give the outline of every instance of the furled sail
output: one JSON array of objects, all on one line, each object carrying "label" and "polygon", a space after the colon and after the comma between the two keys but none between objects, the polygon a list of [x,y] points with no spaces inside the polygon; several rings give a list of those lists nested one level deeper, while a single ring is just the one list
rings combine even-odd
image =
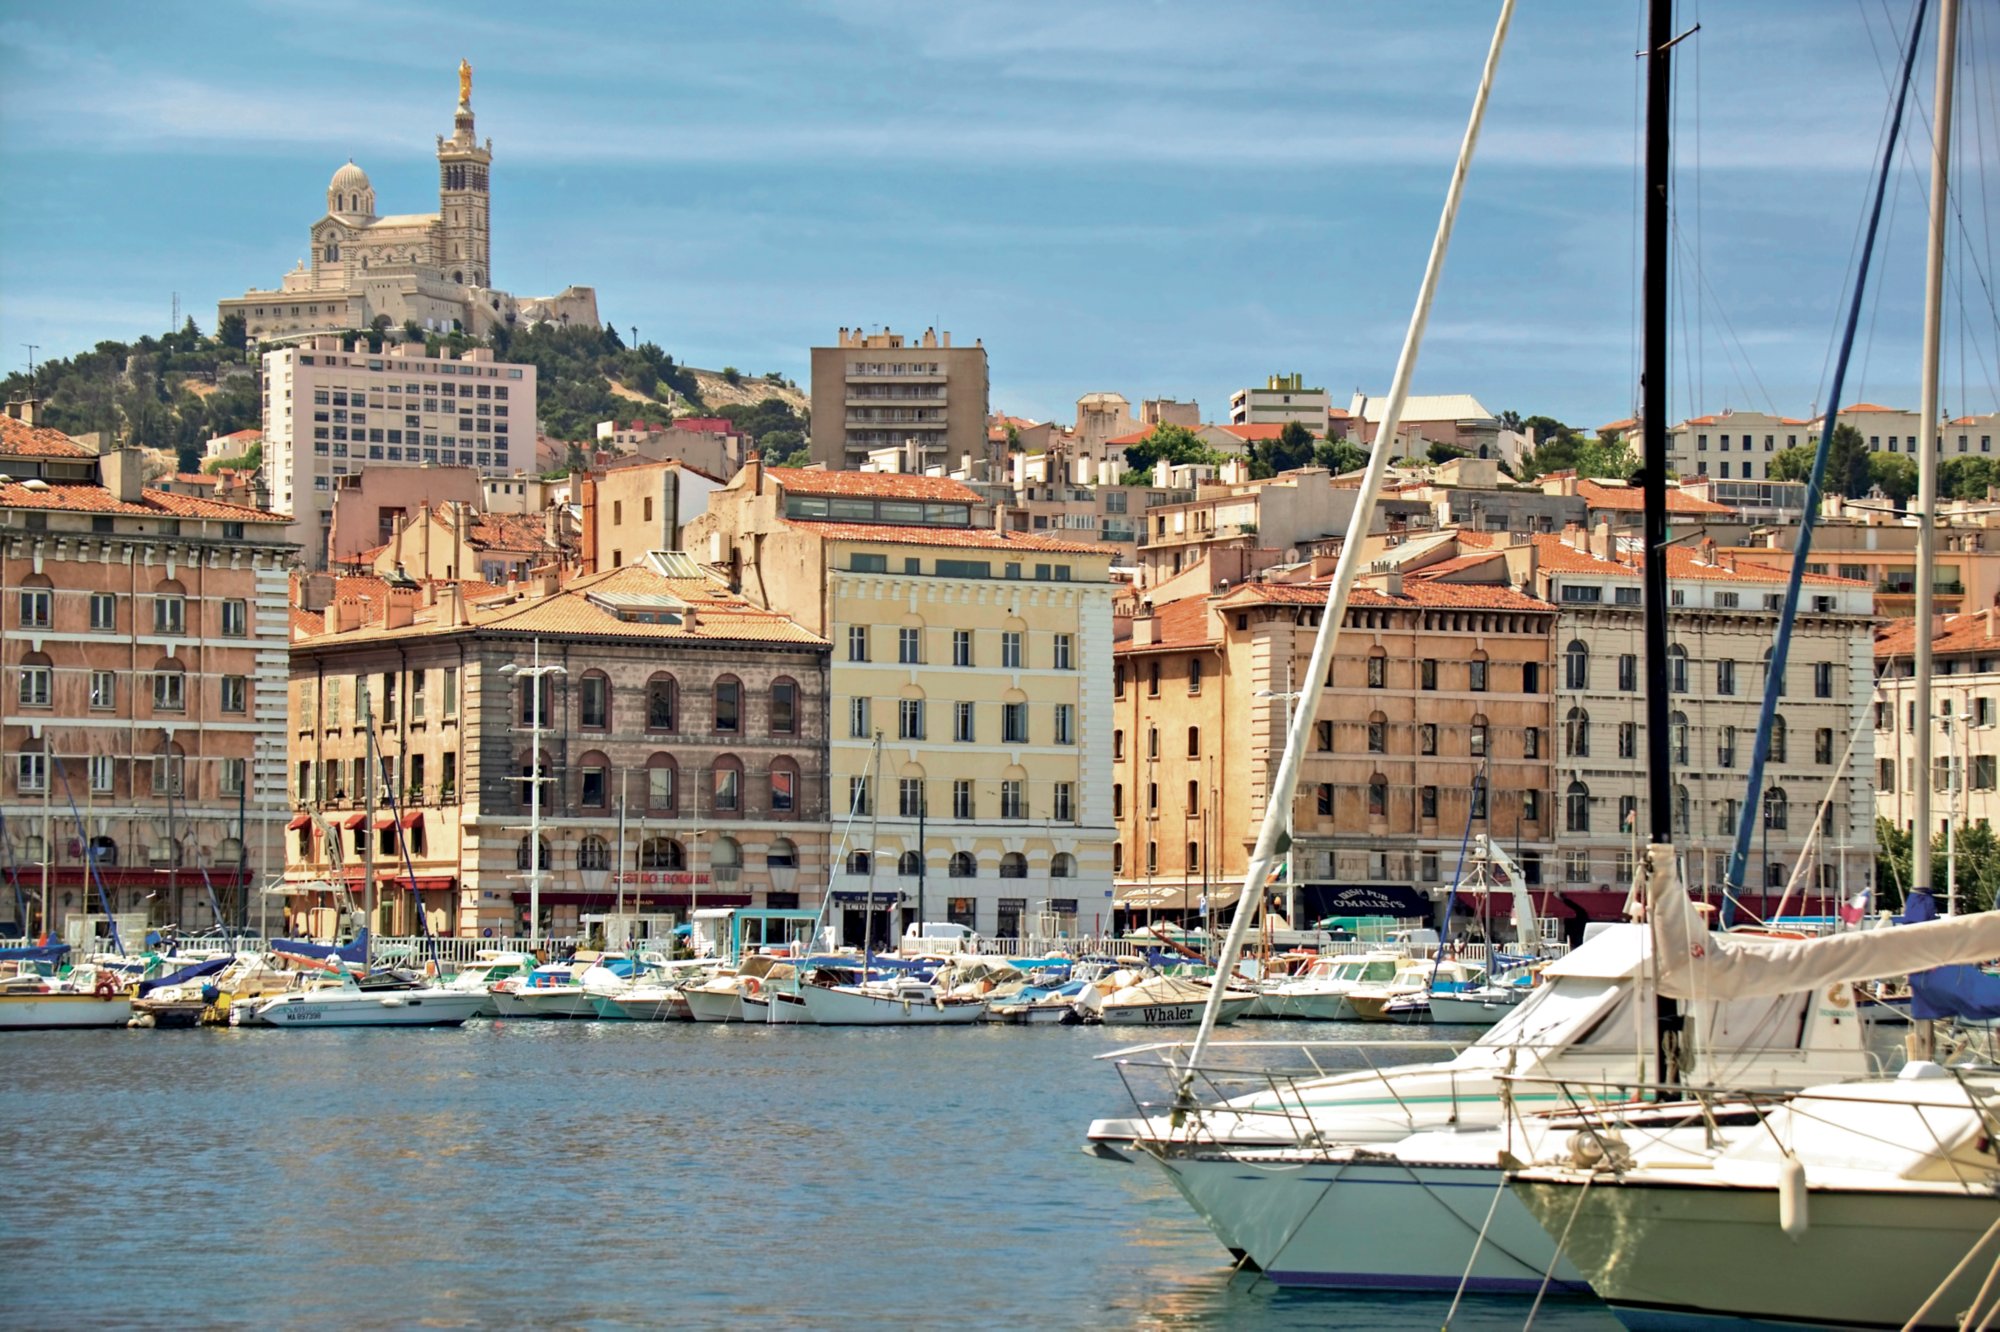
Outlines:
[{"label": "furled sail", "polygon": [[1986,912],[1915,924],[1800,941],[1711,932],[1680,884],[1670,847],[1655,845],[1648,848],[1646,879],[1648,919],[1653,938],[1658,991],[1665,998],[1724,1000],[1772,996],[1826,987],[1841,982],[1888,978],[2000,956],[2000,912]]}]

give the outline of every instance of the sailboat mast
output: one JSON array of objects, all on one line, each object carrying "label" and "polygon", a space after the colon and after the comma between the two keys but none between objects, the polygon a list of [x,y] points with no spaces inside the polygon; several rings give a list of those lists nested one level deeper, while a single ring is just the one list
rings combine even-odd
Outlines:
[{"label": "sailboat mast", "polygon": [[[1943,279],[1949,185],[1948,167],[1952,112],[1955,44],[1958,12],[1958,0],[1940,0],[1926,277],[1920,396],[1917,572],[1914,654],[1914,691],[1918,714],[1913,732],[1916,774],[1913,793],[1913,886],[1928,892],[1931,885],[1931,835],[1932,741],[1936,718],[1932,703],[1935,558],[1940,401],[1939,378]],[[1947,882],[1947,910],[1956,911],[1956,883]],[[1952,765],[1948,748],[1946,769],[1948,781]]]},{"label": "sailboat mast", "polygon": [[1651,686],[1646,692],[1649,841],[1660,846],[1671,845],[1673,826],[1668,659],[1668,583],[1666,567],[1666,476],[1668,468],[1669,223],[1672,0],[1649,0],[1643,222],[1642,407],[1643,449],[1643,560],[1644,648]]}]

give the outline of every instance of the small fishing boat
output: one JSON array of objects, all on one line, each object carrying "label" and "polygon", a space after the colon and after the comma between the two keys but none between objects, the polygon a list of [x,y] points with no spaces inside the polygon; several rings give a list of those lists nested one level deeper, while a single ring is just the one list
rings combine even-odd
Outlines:
[{"label": "small fishing boat", "polygon": [[245,1024],[286,1027],[427,1026],[459,1026],[480,1012],[485,996],[468,992],[456,992],[433,986],[387,989],[363,989],[344,971],[337,983],[254,1001],[240,1020]]},{"label": "small fishing boat", "polygon": [[[1100,1021],[1107,1024],[1155,1026],[1199,1024],[1211,992],[1212,981],[1182,976],[1121,971],[1084,989],[1074,1008],[1083,1021]],[[1217,1022],[1227,1025],[1240,1019],[1259,998],[1255,991],[1230,991],[1223,996]]]},{"label": "small fishing boat", "polygon": [[[811,981],[801,985],[796,994],[813,1023],[830,1026],[851,1025],[948,1025],[978,1022],[987,1009],[985,999],[947,994],[931,982],[908,975],[891,980],[846,984],[822,984]],[[773,999],[786,997],[781,991]]]},{"label": "small fishing boat", "polygon": [[[456,992],[487,994],[490,988],[500,982],[529,974],[537,964],[533,954],[518,951],[483,949],[476,954],[475,959],[446,981],[443,988]],[[499,1011],[496,1003],[488,999],[481,1011],[482,1016],[497,1016]]]},{"label": "small fishing boat", "polygon": [[1273,1018],[1315,1021],[1350,1020],[1355,1016],[1346,996],[1358,986],[1387,982],[1394,977],[1397,964],[1405,958],[1399,953],[1381,951],[1319,958],[1298,975],[1263,986],[1262,1005],[1265,1014]]},{"label": "small fishing boat", "polygon": [[526,976],[499,982],[489,987],[485,994],[501,1018],[573,1019],[594,1019],[597,1015],[590,990],[581,985],[581,972],[571,964],[559,963],[536,968]]},{"label": "small fishing boat", "polygon": [[1482,969],[1462,961],[1413,958],[1398,963],[1390,981],[1354,987],[1346,997],[1356,1019],[1373,1022],[1430,1020],[1429,999],[1434,988],[1449,994],[1484,983],[1485,975]]},{"label": "small fishing boat", "polygon": [[112,972],[92,968],[77,968],[62,978],[28,972],[0,979],[0,1030],[35,1030],[126,1026],[132,1016],[132,1001],[124,985]]}]

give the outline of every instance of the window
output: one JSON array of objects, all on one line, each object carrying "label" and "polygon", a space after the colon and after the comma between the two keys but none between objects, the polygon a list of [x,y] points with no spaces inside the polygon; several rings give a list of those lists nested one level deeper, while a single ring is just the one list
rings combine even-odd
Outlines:
[{"label": "window", "polygon": [[790,812],[795,809],[796,799],[797,773],[787,764],[782,761],[773,766],[769,772],[771,808],[773,812]]},{"label": "window", "polygon": [[1814,694],[1816,698],[1833,698],[1833,662],[1815,662],[1813,666]]},{"label": "window", "polygon": [[855,625],[848,629],[848,660],[852,662],[867,662],[869,658],[869,632],[867,626]]},{"label": "window", "polygon": [[1788,733],[1784,717],[1774,714],[1769,737],[1769,760],[1776,763],[1784,763],[1788,761]]},{"label": "window", "polygon": [[1156,660],[1149,663],[1148,697],[1159,697],[1162,671],[1161,663]]},{"label": "window", "polygon": [[1734,768],[1736,761],[1737,737],[1737,728],[1732,725],[1725,725],[1718,728],[1717,735],[1717,766],[1727,769]]},{"label": "window", "polygon": [[604,838],[596,835],[587,835],[579,843],[576,854],[577,869],[587,871],[603,871],[610,869],[610,845]]},{"label": "window", "polygon": [[1773,830],[1784,830],[1788,828],[1788,801],[1783,789],[1774,787],[1766,792],[1764,800],[1764,827]]},{"label": "window", "polygon": [[592,672],[583,676],[579,683],[579,724],[586,729],[607,729],[609,722],[609,678],[602,673]]},{"label": "window", "polygon": [[222,676],[220,706],[222,713],[247,713],[248,685],[247,677],[239,675]]},{"label": "window", "polygon": [[1638,659],[1636,654],[1626,653],[1618,657],[1618,689],[1624,692],[1636,692],[1638,688]]},{"label": "window", "polygon": [[1028,742],[1027,704],[1023,703],[1004,703],[1002,707],[1003,733],[1002,737],[1003,743],[1024,744]]},{"label": "window", "polygon": [[182,635],[185,630],[185,598],[179,595],[167,594],[156,594],[154,598],[154,630],[156,634]]},{"label": "window", "polygon": [[971,780],[960,779],[953,782],[953,815],[954,819],[969,820],[974,818],[974,805],[973,784]]},{"label": "window", "polygon": [[871,700],[865,697],[856,697],[849,700],[850,727],[849,732],[850,738],[868,738],[871,733]]},{"label": "window", "polygon": [[1535,694],[1540,693],[1540,664],[1535,662],[1525,662],[1522,666],[1522,672],[1523,682],[1522,689],[1524,693]]},{"label": "window", "polygon": [[1815,763],[1822,765],[1830,765],[1833,761],[1834,733],[1832,728],[1822,727],[1817,730],[1815,736]]},{"label": "window", "polygon": [[168,712],[181,712],[185,710],[185,676],[179,665],[156,666],[153,678],[153,707],[155,711]]},{"label": "window", "polygon": [[24,628],[48,628],[51,623],[52,591],[46,588],[29,588],[19,591],[20,626]]},{"label": "window", "polygon": [[[1069,822],[1074,820],[1074,784],[1067,781],[1053,783],[1053,820],[1060,822]],[[1062,856],[1058,855],[1058,861],[1063,860]]]},{"label": "window", "polygon": [[[553,681],[551,677],[546,675],[538,677],[525,677],[520,680],[519,701],[519,722],[522,727],[549,727],[552,715]],[[384,674],[385,694],[384,720],[393,722],[393,691],[388,688],[390,677]]]},{"label": "window", "polygon": [[248,610],[247,601],[240,599],[227,599],[221,603],[221,631],[224,636],[239,637],[248,636]]},{"label": "window", "polygon": [[1483,659],[1476,658],[1469,663],[1469,688],[1475,692],[1485,692],[1488,687],[1488,662]]},{"label": "window", "polygon": [[1332,783],[1318,783],[1316,797],[1316,812],[1323,817],[1330,817],[1334,812],[1334,788]]},{"label": "window", "polygon": [[18,681],[18,700],[20,705],[26,707],[51,707],[53,666],[46,664],[24,664],[20,669]]},{"label": "window", "polygon": [[1539,758],[1541,746],[1540,736],[1542,731],[1536,727],[1526,727],[1523,731],[1523,757],[1530,759]]},{"label": "window", "polygon": [[[109,755],[91,755],[88,760],[87,767],[90,790],[97,794],[108,794],[114,791],[115,781],[116,759]],[[241,760],[232,761],[241,764]]]},{"label": "window", "polygon": [[164,794],[181,795],[184,789],[185,759],[179,754],[169,753],[155,756],[152,761],[152,790],[154,794]]},{"label": "window", "polygon": [[1025,782],[1019,779],[1004,779],[1001,783],[1001,818],[1015,820],[1027,818],[1027,803],[1025,797]]},{"label": "window", "polygon": [[1482,719],[1475,719],[1470,728],[1470,740],[1469,751],[1472,757],[1483,758],[1488,753],[1489,731],[1488,724]]},{"label": "window", "polygon": [[1000,899],[997,904],[995,937],[1005,939],[1020,938],[1022,925],[1026,912],[1026,901],[1022,899]]},{"label": "window", "polygon": [[685,850],[679,842],[669,837],[658,836],[649,838],[641,842],[638,853],[638,868],[643,871],[681,872],[685,870]]},{"label": "window", "polygon": [[925,739],[925,705],[922,699],[900,699],[898,703],[898,739]]},{"label": "window", "polygon": [[[1010,631],[1002,633],[1002,667],[1009,669],[1021,669],[1023,665],[1023,635],[1021,631]],[[1157,677],[1154,689],[1157,693]]]},{"label": "window", "polygon": [[107,631],[116,629],[116,614],[117,598],[111,593],[92,593],[90,597],[90,626],[92,630]]},{"label": "window", "polygon": [[1736,661],[1729,659],[1721,659],[1716,662],[1716,685],[1718,694],[1728,696],[1736,694]]},{"label": "window", "polygon": [[47,790],[47,761],[45,753],[34,751],[17,754],[16,786],[19,792],[41,792]]},{"label": "window", "polygon": [[1540,790],[1529,788],[1521,791],[1521,821],[1531,823],[1538,823],[1540,819]]},{"label": "window", "polygon": [[1201,660],[1197,658],[1190,658],[1188,665],[1188,694],[1197,696],[1201,691],[1203,671]]},{"label": "window", "polygon": [[1420,663],[1420,688],[1424,690],[1435,690],[1437,686],[1437,661],[1433,659],[1423,659]]},{"label": "window", "polygon": [[662,812],[674,810],[676,803],[676,769],[670,759],[656,755],[649,762],[647,768],[646,804],[649,811]]},{"label": "window", "polygon": [[898,663],[903,664],[921,664],[922,629],[914,627],[903,627],[899,630],[898,641]]},{"label": "window", "polygon": [[646,726],[648,730],[669,732],[677,730],[677,683],[673,677],[665,675],[655,675],[648,679],[646,688],[647,710]]},{"label": "window", "polygon": [[849,789],[847,806],[850,813],[857,815],[866,815],[870,813],[868,781],[867,777],[851,776],[848,781]]},{"label": "window", "polygon": [[1565,756],[1579,758],[1588,757],[1590,752],[1590,724],[1588,711],[1574,706],[1568,711],[1564,728]]},{"label": "window", "polygon": [[1333,748],[1334,730],[1333,722],[1329,720],[1320,720],[1315,723],[1316,741],[1316,748],[1318,752],[1332,752]]},{"label": "window", "polygon": [[924,778],[903,778],[899,780],[898,807],[899,816],[905,818],[916,818],[925,812]]},{"label": "window", "polygon": [[1581,640],[1572,640],[1567,646],[1564,656],[1565,687],[1570,690],[1585,690],[1588,686],[1589,650]]},{"label": "window", "polygon": [[[1058,670],[1074,670],[1073,653],[1073,636],[1068,633],[1056,633],[1053,639],[1053,667]],[[1199,664],[1194,662],[1191,674],[1191,692],[1198,690],[1199,684]]]},{"label": "window", "polygon": [[580,804],[586,808],[604,808],[608,801],[607,770],[600,762],[579,767],[580,779],[579,794]]},{"label": "window", "polygon": [[458,711],[458,668],[448,667],[442,671],[442,715],[446,718],[455,718]]},{"label": "window", "polygon": [[1114,820],[1122,819],[1124,814],[1123,799],[1123,785],[1119,783],[1114,783],[1111,790],[1112,800],[1112,812]]},{"label": "window", "polygon": [[715,731],[721,733],[737,733],[740,728],[741,684],[733,678],[724,677],[714,685]]},{"label": "window", "polygon": [[[973,703],[961,701],[954,704],[954,717],[953,742],[974,743]],[[1122,754],[1114,754],[1114,757],[1122,757]]]},{"label": "window", "polygon": [[117,676],[115,672],[104,670],[95,670],[90,673],[89,680],[90,693],[89,705],[92,710],[107,710],[115,708],[117,692]]},{"label": "window", "polygon": [[1669,647],[1667,655],[1670,692],[1687,693],[1689,688],[1688,659],[1686,650],[1678,645]]},{"label": "window", "polygon": [[1589,806],[1589,794],[1587,786],[1580,781],[1573,781],[1567,788],[1565,806],[1566,813],[1565,822],[1566,831],[1573,833],[1588,833],[1590,829]]},{"label": "window", "polygon": [[1366,677],[1367,688],[1380,689],[1386,687],[1386,657],[1378,649],[1367,658]]},{"label": "window", "polygon": [[1372,817],[1386,817],[1388,785],[1386,778],[1380,775],[1374,775],[1369,781],[1367,791],[1367,812]]},{"label": "window", "polygon": [[1367,748],[1370,753],[1386,753],[1386,718],[1379,712],[1371,715],[1367,723]]},{"label": "window", "polygon": [[953,649],[952,664],[956,667],[969,667],[973,665],[972,633],[966,630],[954,630],[953,635]]},{"label": "window", "polygon": [[1689,764],[1690,742],[1690,730],[1687,717],[1683,712],[1675,711],[1670,715],[1669,736],[1671,762],[1683,766]]},{"label": "window", "polygon": [[1970,775],[1972,789],[1977,790],[1988,791],[1996,789],[1996,762],[1995,755],[1975,755],[1972,759]]},{"label": "window", "polygon": [[1071,745],[1075,743],[1075,707],[1071,704],[1056,704],[1054,710],[1054,743],[1061,745]]},{"label": "window", "polygon": [[1476,821],[1484,821],[1488,816],[1488,790],[1484,779],[1476,779],[1470,791],[1470,818]]},{"label": "window", "polygon": [[742,776],[740,765],[732,758],[718,759],[712,773],[713,810],[720,812],[736,812],[740,807]]}]

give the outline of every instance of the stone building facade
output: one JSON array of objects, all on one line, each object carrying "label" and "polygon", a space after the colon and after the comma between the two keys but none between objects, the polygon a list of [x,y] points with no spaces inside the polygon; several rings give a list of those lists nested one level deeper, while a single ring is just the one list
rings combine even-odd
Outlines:
[{"label": "stone building facade", "polygon": [[[574,936],[586,914],[616,907],[683,914],[699,905],[818,906],[825,883],[827,646],[799,625],[728,594],[685,557],[661,551],[642,563],[576,580],[560,591],[549,580],[509,594],[464,597],[457,585],[346,580],[320,622],[305,621],[291,652],[293,806],[285,874],[303,890],[295,926],[331,934],[346,899],[365,900],[370,848],[356,833],[371,829],[379,932],[415,933],[419,901],[433,929],[470,936],[527,934],[534,850],[531,783],[540,778],[541,934]],[[559,666],[539,690],[518,670]],[[383,774],[369,783],[371,753]]]},{"label": "stone building facade", "polygon": [[282,824],[286,575],[291,559],[282,516],[235,504],[146,488],[139,450],[94,456],[58,432],[33,426],[31,410],[0,422],[0,640],[6,682],[0,688],[0,877],[0,918],[58,934],[71,919],[110,911],[134,927],[165,925],[257,924],[251,887],[274,868]]},{"label": "stone building facade", "polygon": [[872,333],[842,327],[834,346],[811,349],[811,460],[830,469],[859,469],[873,450],[912,445],[912,472],[956,464],[964,456],[984,456],[988,409],[988,361],[983,345],[953,347],[950,334],[928,329],[914,340],[888,330]]}]

